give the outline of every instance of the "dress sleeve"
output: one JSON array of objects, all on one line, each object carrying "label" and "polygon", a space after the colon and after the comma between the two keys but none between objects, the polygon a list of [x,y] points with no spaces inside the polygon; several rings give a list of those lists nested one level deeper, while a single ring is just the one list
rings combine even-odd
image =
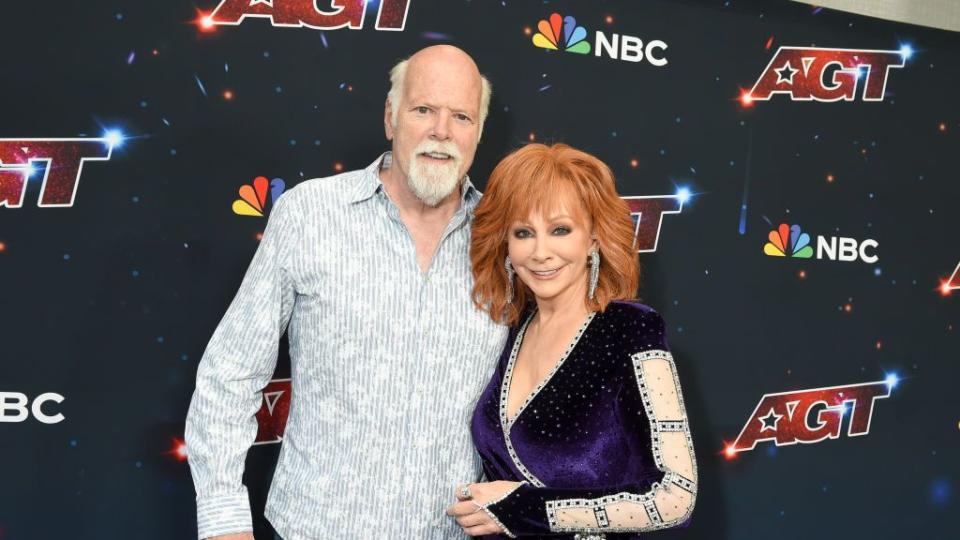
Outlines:
[{"label": "dress sleeve", "polygon": [[[649,447],[659,480],[651,484],[648,477],[624,478],[620,485],[583,488],[559,488],[537,487],[525,482],[503,497],[486,505],[483,509],[511,536],[581,533],[581,539],[590,539],[592,534],[619,532],[643,532],[671,527],[685,523],[691,515],[696,498],[697,470],[689,427],[675,365],[664,338],[664,322],[657,313],[650,311],[640,315],[637,328],[644,337],[627,345],[629,381],[622,390],[621,418],[623,426],[635,439],[630,451]],[[650,431],[641,428],[630,419],[645,419]]]},{"label": "dress sleeve", "polygon": [[295,214],[289,192],[277,200],[261,241],[236,295],[212,337],[199,364],[196,386],[186,420],[185,439],[189,463],[197,494],[198,535],[200,539],[229,533],[253,530],[248,492],[242,482],[246,454],[254,440],[258,429],[255,415],[262,403],[262,391],[274,373],[280,339],[290,319],[295,299],[295,293],[286,262],[293,250],[296,237]]}]

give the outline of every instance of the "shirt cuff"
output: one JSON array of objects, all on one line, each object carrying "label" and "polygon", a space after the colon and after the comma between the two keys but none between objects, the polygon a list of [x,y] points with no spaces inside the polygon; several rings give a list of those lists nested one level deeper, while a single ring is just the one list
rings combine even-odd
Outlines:
[{"label": "shirt cuff", "polygon": [[249,499],[245,488],[240,491],[231,493],[224,493],[197,497],[198,539],[203,539],[226,534],[253,531],[252,520]]}]

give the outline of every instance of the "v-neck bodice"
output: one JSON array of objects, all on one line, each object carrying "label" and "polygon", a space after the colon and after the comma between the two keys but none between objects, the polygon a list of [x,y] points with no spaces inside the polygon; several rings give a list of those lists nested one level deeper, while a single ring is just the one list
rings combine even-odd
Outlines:
[{"label": "v-neck bodice", "polygon": [[636,304],[610,303],[605,312],[591,314],[572,340],[562,359],[527,398],[511,421],[507,421],[506,404],[510,380],[529,317],[523,325],[512,329],[493,377],[480,397],[471,422],[471,430],[488,479],[502,479],[528,482],[535,486],[570,487],[594,484],[598,481],[615,483],[625,467],[647,468],[652,483],[659,476],[648,450],[638,459],[623,460],[624,450],[632,445],[624,431],[624,424],[649,438],[649,428],[645,417],[623,419],[620,413],[624,389],[634,393],[636,385],[630,354],[660,344],[636,343],[638,332],[623,325],[636,325]]},{"label": "v-neck bodice", "polygon": [[559,370],[579,341],[584,332],[590,324],[596,313],[590,313],[574,335],[559,360],[541,381],[531,390],[511,417],[508,411],[509,396],[512,388],[513,374],[526,331],[536,314],[536,309],[530,313],[520,329],[514,341],[508,361],[502,383],[501,396],[501,422],[507,431],[527,406],[551,380],[555,373]]}]

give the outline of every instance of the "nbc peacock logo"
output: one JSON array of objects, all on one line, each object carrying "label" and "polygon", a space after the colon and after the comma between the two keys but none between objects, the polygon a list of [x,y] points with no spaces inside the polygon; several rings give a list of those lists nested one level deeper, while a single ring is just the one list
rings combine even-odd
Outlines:
[{"label": "nbc peacock logo", "polygon": [[264,217],[268,192],[271,200],[271,204],[275,204],[278,199],[285,189],[285,182],[280,178],[275,178],[271,181],[262,176],[258,176],[249,184],[242,185],[239,189],[240,199],[236,199],[232,204],[232,209],[235,214],[243,216]]},{"label": "nbc peacock logo", "polygon": [[770,231],[768,238],[769,241],[765,244],[763,250],[765,255],[779,257],[806,258],[811,258],[814,252],[810,242],[810,236],[802,231],[799,225],[789,225],[786,223],[781,223],[777,229]]},{"label": "nbc peacock logo", "polygon": [[562,50],[573,53],[582,54],[590,54],[592,45],[586,41],[587,31],[581,26],[577,26],[576,19],[569,15],[565,17],[555,12],[546,20],[540,20],[537,27],[538,31],[531,40],[536,47],[552,50]]}]

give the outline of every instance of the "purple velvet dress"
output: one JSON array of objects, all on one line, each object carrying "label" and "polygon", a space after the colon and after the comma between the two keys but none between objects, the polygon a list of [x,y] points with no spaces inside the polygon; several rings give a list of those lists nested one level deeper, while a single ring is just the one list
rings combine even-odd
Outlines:
[{"label": "purple velvet dress", "polygon": [[[649,358],[672,361],[668,351],[662,318],[653,310],[639,303],[612,302],[604,312],[590,315],[566,350],[563,358],[523,403],[511,422],[506,419],[506,404],[512,371],[531,313],[521,327],[512,329],[496,370],[478,402],[470,427],[488,481],[501,480],[523,482],[520,487],[484,508],[507,532],[490,538],[516,537],[561,539],[635,539],[644,531],[685,524],[692,510],[696,487],[695,461],[685,476],[669,468],[661,455],[660,433],[672,431],[684,433],[692,461],[692,446],[678,386],[676,394],[681,418],[656,418],[648,392],[654,381],[644,381],[643,361]],[[663,495],[654,500],[659,492],[680,494],[690,504],[666,518]],[[567,509],[589,517],[590,526],[572,526],[559,515]],[[624,501],[643,514],[636,519],[628,514]]]}]

